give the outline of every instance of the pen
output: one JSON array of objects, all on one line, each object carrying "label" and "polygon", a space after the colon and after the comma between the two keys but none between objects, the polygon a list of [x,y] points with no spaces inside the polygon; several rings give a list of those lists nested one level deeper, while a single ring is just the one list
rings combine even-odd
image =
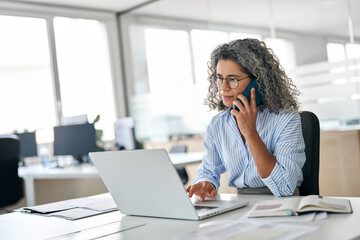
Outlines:
[{"label": "pen", "polygon": [[287,210],[286,213],[287,216],[294,216],[294,214],[291,210]]},{"label": "pen", "polygon": [[21,212],[30,213],[34,212],[33,211],[29,209],[21,209]]}]

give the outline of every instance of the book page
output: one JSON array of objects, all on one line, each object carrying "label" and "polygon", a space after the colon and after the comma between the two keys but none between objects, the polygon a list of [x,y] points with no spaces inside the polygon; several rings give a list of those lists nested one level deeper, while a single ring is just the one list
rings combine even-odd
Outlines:
[{"label": "book page", "polygon": [[248,216],[251,217],[272,216],[284,216],[288,215],[289,216],[294,215],[298,208],[301,198],[289,197],[290,198],[285,198],[270,200],[258,200],[252,209],[249,211]]},{"label": "book page", "polygon": [[312,196],[307,196],[302,199],[300,203],[299,210],[300,211],[322,211],[341,212],[351,212],[351,210],[350,201],[346,199],[340,199],[324,197],[315,195],[310,195]]},{"label": "book page", "polygon": [[308,195],[310,196],[303,197],[301,201],[299,206],[299,210],[300,210],[307,206],[319,206],[319,196],[317,195]]}]

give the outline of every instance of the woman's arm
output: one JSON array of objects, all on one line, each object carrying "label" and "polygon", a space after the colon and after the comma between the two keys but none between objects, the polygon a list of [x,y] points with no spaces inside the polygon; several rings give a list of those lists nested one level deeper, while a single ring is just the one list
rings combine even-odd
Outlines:
[{"label": "woman's arm", "polygon": [[301,169],[305,161],[304,146],[301,129],[300,117],[298,114],[289,116],[291,118],[286,120],[287,124],[281,126],[282,128],[276,141],[273,156],[268,150],[259,135],[256,129],[256,123],[257,109],[255,105],[255,97],[254,90],[251,91],[251,103],[249,104],[244,96],[237,96],[243,101],[244,105],[243,107],[238,100],[235,103],[241,111],[232,110],[232,114],[235,116],[240,133],[248,143],[249,148],[255,162],[259,175],[262,180],[268,187],[272,191],[275,196],[291,195],[295,189],[298,182],[302,180],[302,173]]},{"label": "woman's arm", "polygon": [[206,133],[204,137],[204,147],[205,151],[202,162],[199,167],[196,179],[194,184],[206,181],[212,183],[218,190],[220,183],[220,175],[227,170],[224,167],[219,154],[216,144],[216,140],[218,136],[214,133],[214,128],[217,127],[214,120],[209,124]]},{"label": "woman's arm", "polygon": [[258,133],[256,127],[257,112],[258,112],[256,105],[255,93],[255,89],[253,87],[251,90],[251,95],[250,106],[245,96],[241,95],[237,96],[243,102],[244,106],[238,101],[233,102],[238,107],[239,111],[233,109],[231,112],[235,117],[237,124],[239,130],[243,138],[248,144],[249,148],[254,160],[260,177],[264,178],[268,177],[273,170],[275,165],[276,161],[275,157],[271,155]]},{"label": "woman's arm", "polygon": [[208,128],[206,134],[204,138],[204,143],[205,153],[201,164],[198,170],[197,177],[193,185],[189,186],[186,190],[189,194],[189,198],[193,196],[193,194],[198,195],[203,202],[206,196],[215,196],[219,187],[220,183],[220,176],[225,170],[220,158],[216,145],[216,135],[214,136],[213,132],[214,118]]}]

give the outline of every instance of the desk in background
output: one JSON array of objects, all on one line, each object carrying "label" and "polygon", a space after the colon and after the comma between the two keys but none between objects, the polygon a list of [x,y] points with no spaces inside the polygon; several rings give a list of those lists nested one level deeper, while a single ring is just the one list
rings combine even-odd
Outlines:
[{"label": "desk in background", "polygon": [[[50,168],[44,167],[40,165],[25,167],[20,167],[18,171],[19,176],[23,178],[25,183],[25,187],[26,197],[27,206],[32,206],[36,204],[35,187],[35,180],[40,179],[79,179],[100,178],[98,172],[94,166],[89,164],[82,164],[82,165],[63,168]],[[177,153],[169,154],[171,160],[175,167],[180,168],[193,163],[200,163],[203,156],[203,152],[196,152],[192,153]]]},{"label": "desk in background", "polygon": [[[10,214],[0,215],[0,239],[4,240],[11,239],[44,239],[61,235],[62,231],[72,229],[70,230],[78,231],[113,222],[118,221],[140,223],[145,223],[145,225],[140,227],[124,231],[104,238],[105,239],[146,239],[167,240],[179,235],[190,231],[194,231],[208,223],[219,220],[237,220],[247,213],[258,199],[272,199],[275,197],[268,195],[231,195],[221,194],[225,198],[238,198],[249,201],[249,206],[200,221],[180,220],[172,219],[141,217],[124,215],[117,211],[74,221],[70,221],[54,217],[45,217],[31,214],[15,212]],[[360,239],[360,230],[359,226],[360,220],[360,198],[351,197],[350,199],[353,209],[353,214],[328,214],[326,219],[311,222],[289,223],[290,224],[314,226],[319,226],[319,230],[304,236],[298,239],[325,239],[329,240],[336,239]],[[107,195],[110,198],[110,194],[103,194],[102,197]]]}]

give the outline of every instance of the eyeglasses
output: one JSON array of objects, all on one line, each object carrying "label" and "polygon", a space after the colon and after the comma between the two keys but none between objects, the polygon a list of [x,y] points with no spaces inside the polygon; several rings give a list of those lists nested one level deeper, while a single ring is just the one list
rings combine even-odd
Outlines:
[{"label": "eyeglasses", "polygon": [[235,77],[231,77],[225,78],[218,76],[216,78],[217,87],[220,88],[221,88],[223,84],[223,80],[226,80],[227,86],[231,88],[232,89],[236,89],[238,87],[239,81],[240,81],[249,77],[249,75],[243,78],[239,79]]}]

